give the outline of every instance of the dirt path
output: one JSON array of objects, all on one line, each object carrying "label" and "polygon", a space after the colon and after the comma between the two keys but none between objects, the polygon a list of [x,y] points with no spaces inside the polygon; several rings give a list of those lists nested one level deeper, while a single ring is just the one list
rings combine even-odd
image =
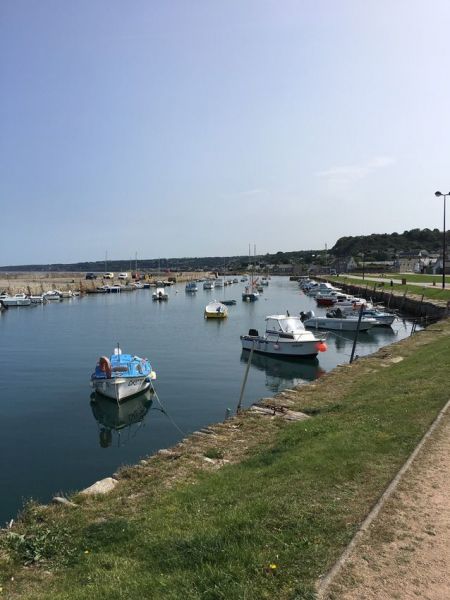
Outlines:
[{"label": "dirt path", "polygon": [[327,598],[335,600],[450,600],[450,415],[448,411],[436,431],[427,442],[396,490],[357,547],[332,586]]}]

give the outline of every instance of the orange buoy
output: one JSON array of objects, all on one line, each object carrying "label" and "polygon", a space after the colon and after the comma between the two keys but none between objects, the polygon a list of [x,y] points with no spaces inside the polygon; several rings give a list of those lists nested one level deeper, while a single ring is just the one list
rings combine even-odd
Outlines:
[{"label": "orange buoy", "polygon": [[321,341],[316,344],[316,349],[320,352],[325,352],[328,348],[326,343],[322,341]]}]

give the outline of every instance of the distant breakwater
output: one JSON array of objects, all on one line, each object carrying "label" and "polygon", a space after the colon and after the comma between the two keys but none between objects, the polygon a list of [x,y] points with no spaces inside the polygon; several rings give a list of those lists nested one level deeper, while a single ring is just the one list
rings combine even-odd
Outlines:
[{"label": "distant breakwater", "polygon": [[[39,295],[51,290],[57,289],[63,291],[76,291],[81,293],[85,293],[89,290],[94,290],[97,286],[110,285],[117,283],[123,284],[127,282],[116,279],[104,279],[100,276],[92,280],[85,280],[85,273],[0,273],[0,292],[6,292],[12,295],[18,293],[24,293],[30,295]],[[155,283],[169,278],[174,279],[176,283],[189,281],[197,278],[210,277],[212,274],[201,272],[185,272],[181,273],[159,273],[147,275],[145,282]],[[135,281],[130,278],[129,283]]]}]

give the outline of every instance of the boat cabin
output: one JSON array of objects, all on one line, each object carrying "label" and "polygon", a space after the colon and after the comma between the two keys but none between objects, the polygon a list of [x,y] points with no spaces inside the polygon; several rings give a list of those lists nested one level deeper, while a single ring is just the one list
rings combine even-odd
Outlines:
[{"label": "boat cabin", "polygon": [[305,327],[299,317],[293,317],[286,315],[273,315],[266,317],[266,334],[275,334],[282,338],[282,337],[291,338],[296,334],[302,333],[305,331]]}]

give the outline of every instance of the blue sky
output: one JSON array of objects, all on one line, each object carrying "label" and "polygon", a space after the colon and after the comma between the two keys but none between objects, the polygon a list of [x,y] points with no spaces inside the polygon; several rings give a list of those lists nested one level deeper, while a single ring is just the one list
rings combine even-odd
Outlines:
[{"label": "blue sky", "polygon": [[238,0],[126,1],[108,0],[1,0],[0,13],[0,264],[47,263],[103,259],[106,250],[110,258],[189,256],[245,254],[250,242],[261,253],[284,250],[331,247],[339,236],[398,231],[418,227],[442,227],[442,200],[434,199],[434,190],[450,191],[450,92],[447,81],[450,70],[449,1],[388,0],[296,1]]}]

